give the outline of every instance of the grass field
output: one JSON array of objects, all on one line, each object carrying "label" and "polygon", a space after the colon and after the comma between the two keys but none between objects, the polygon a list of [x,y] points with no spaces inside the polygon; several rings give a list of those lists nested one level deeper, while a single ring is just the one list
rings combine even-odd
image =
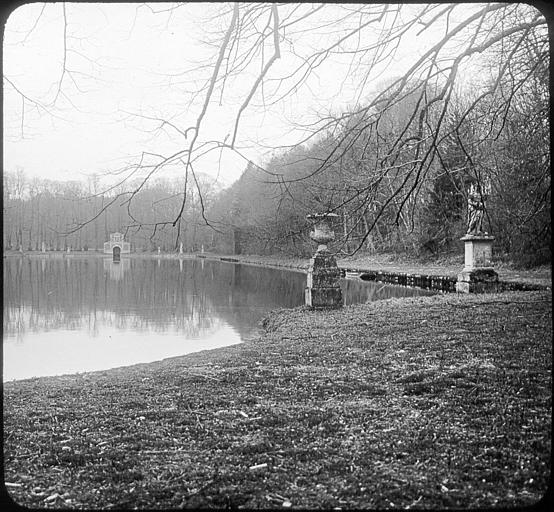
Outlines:
[{"label": "grass field", "polygon": [[330,312],[309,311],[304,308],[277,311],[264,320],[260,338],[232,347],[141,365],[87,374],[12,382],[4,384],[4,468],[7,491],[16,502],[29,507],[76,508],[172,508],[176,507],[271,508],[460,508],[524,506],[538,502],[546,491],[550,476],[552,397],[552,308],[550,292],[514,292],[491,295],[448,295],[379,301]]}]

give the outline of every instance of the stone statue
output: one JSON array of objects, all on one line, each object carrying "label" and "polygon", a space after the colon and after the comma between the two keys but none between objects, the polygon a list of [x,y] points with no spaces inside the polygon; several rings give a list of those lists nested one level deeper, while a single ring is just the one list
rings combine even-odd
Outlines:
[{"label": "stone statue", "polygon": [[485,233],[483,230],[483,224],[485,208],[484,201],[486,200],[486,196],[480,192],[473,183],[470,187],[468,194],[468,223],[467,234],[476,235]]}]

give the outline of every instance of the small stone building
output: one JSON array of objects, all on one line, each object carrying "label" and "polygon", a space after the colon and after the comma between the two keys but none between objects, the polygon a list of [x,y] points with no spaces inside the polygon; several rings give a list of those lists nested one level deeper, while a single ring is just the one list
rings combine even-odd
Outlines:
[{"label": "small stone building", "polygon": [[110,234],[110,240],[104,243],[104,254],[130,254],[130,243],[125,241],[124,240],[124,234],[116,232]]}]

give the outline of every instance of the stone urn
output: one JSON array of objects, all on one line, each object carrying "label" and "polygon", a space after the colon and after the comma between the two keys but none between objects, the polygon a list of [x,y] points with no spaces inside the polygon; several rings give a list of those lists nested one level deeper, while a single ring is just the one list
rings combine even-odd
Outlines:
[{"label": "stone urn", "polygon": [[310,233],[310,238],[318,244],[318,251],[321,249],[327,249],[327,244],[334,240],[335,236],[332,227],[332,223],[339,215],[332,213],[320,213],[318,214],[312,214],[307,216],[307,219],[313,223],[312,231]]},{"label": "stone urn", "polygon": [[313,309],[337,308],[343,306],[342,293],[340,286],[340,271],[332,254],[328,251],[327,244],[335,239],[332,223],[339,215],[330,213],[308,215],[307,219],[314,223],[309,237],[318,244],[317,250],[312,258],[308,269],[307,284],[305,295],[305,304]]}]

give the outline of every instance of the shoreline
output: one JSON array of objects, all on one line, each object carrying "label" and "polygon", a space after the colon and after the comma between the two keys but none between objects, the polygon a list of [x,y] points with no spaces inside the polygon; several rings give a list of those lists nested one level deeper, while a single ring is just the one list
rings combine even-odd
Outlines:
[{"label": "shoreline", "polygon": [[[432,262],[424,263],[413,259],[405,258],[398,259],[389,254],[378,254],[380,255],[343,258],[337,258],[337,264],[344,274],[366,274],[371,277],[379,274],[394,276],[416,276],[439,277],[445,280],[455,279],[463,266],[463,254],[456,260],[443,263]],[[199,258],[280,268],[287,268],[306,272],[309,265],[309,258],[298,258],[286,256],[240,255],[192,252],[194,253],[146,253],[133,253],[122,255],[122,258],[141,258],[184,259]],[[533,291],[532,287],[536,286],[535,290],[544,289],[551,289],[552,281],[551,265],[530,269],[515,269],[508,265],[500,263],[496,269],[502,282],[507,283],[515,283],[532,285],[527,291]],[[4,257],[56,258],[63,257],[97,257],[110,258],[110,254],[92,251],[73,251],[69,253],[62,251],[49,251],[45,253],[38,251],[21,252],[17,251],[4,251]],[[525,290],[523,287],[512,291]]]},{"label": "shoreline", "polygon": [[[429,286],[415,286],[425,288],[431,288],[443,291],[455,291],[455,284],[457,280],[457,275],[463,267],[463,262],[458,266],[409,263],[384,261],[365,257],[360,259],[338,259],[337,263],[344,276],[349,274],[370,281],[374,280],[402,286],[407,286],[402,282],[428,282]],[[505,268],[497,269],[503,291],[538,291],[551,289],[551,267],[543,267],[533,270],[516,270]],[[209,253],[195,255],[200,258],[280,268],[286,268],[306,272],[309,265],[309,259],[291,258],[281,258],[268,256],[248,255],[221,255]]]},{"label": "shoreline", "polygon": [[[390,255],[381,255],[377,257],[367,257],[338,259],[337,263],[343,278],[361,279],[365,281],[374,281],[406,287],[411,287],[437,291],[443,293],[456,293],[456,281],[462,265],[423,263],[411,260],[396,262],[390,262]],[[307,273],[310,259],[254,255],[225,255],[210,253],[132,253],[121,256],[124,259],[203,259],[289,270]],[[551,265],[528,270],[513,269],[501,264],[497,271],[499,277],[497,293],[509,291],[543,291],[552,289],[552,280]],[[78,251],[68,253],[60,251],[47,253],[35,252],[24,253],[12,251],[4,254],[4,258],[25,257],[36,259],[60,259],[85,257],[108,258],[112,256],[95,250],[90,252]]]},{"label": "shoreline", "polygon": [[129,367],[61,377],[48,377],[4,383],[5,478],[8,491],[17,503],[33,507],[273,507],[289,506],[314,508],[455,507],[525,506],[538,501],[549,483],[551,438],[552,298],[550,292],[507,292],[483,295],[440,294],[435,296],[385,300],[351,306],[329,312],[311,311],[303,307],[272,312],[263,322],[262,335],[242,344]]}]

